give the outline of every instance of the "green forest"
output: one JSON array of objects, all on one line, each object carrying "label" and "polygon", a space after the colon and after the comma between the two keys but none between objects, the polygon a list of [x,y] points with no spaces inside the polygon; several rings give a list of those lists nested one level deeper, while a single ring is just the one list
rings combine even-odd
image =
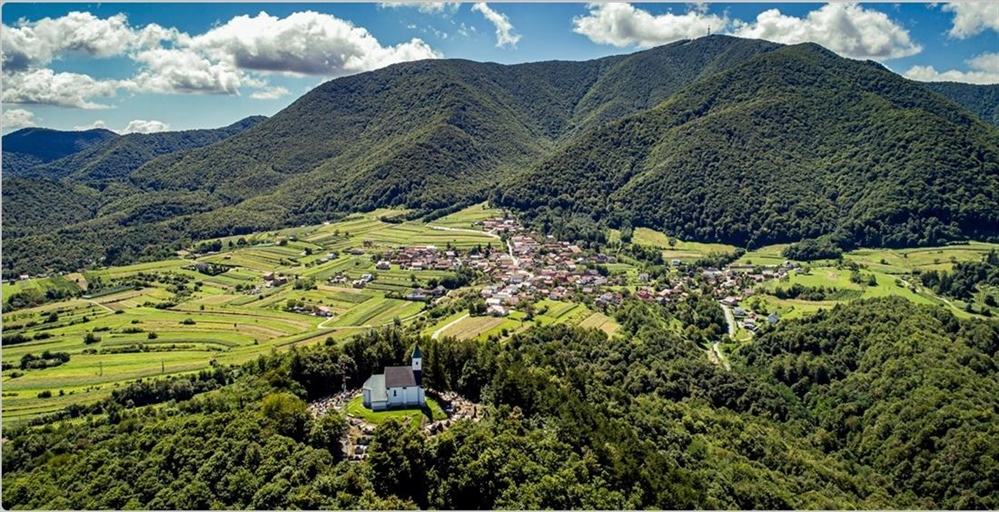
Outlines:
[{"label": "green forest", "polygon": [[346,214],[386,207],[411,208],[417,217],[490,200],[496,205],[524,211],[534,226],[563,238],[603,243],[607,228],[649,227],[692,242],[723,242],[747,249],[824,237],[843,251],[855,246],[904,247],[935,245],[954,240],[996,240],[999,223],[999,131],[984,110],[996,90],[987,86],[927,86],[904,79],[876,64],[845,59],[815,45],[785,46],[758,40],[713,36],[595,60],[505,65],[448,59],[404,63],[323,83],[268,119],[250,118],[222,129],[118,136],[106,131],[66,132],[26,129],[4,136],[4,276],[75,270],[94,264],[122,265],[159,258],[187,240],[213,238],[333,220]]},{"label": "green forest", "polygon": [[[599,330],[560,326],[535,327],[501,343],[418,338],[398,326],[367,332],[339,345],[331,343],[264,356],[238,367],[218,367],[195,376],[133,383],[95,406],[75,408],[33,425],[5,430],[2,506],[15,509],[403,508],[628,509],[740,508],[744,509],[839,508],[996,509],[999,505],[999,378],[999,322],[958,319],[937,307],[917,306],[897,297],[859,301],[764,328],[753,342],[732,355],[731,372],[708,362],[702,345],[725,325],[719,307],[706,301],[675,308],[629,301],[616,312],[624,334],[609,338]],[[337,441],[347,427],[343,416],[333,412],[316,419],[307,411],[306,402],[335,392],[344,373],[357,383],[387,364],[401,364],[417,342],[424,354],[425,383],[437,392],[454,391],[484,406],[480,421],[463,420],[431,438],[409,425],[388,420],[376,429],[367,460],[346,461]],[[662,326],[677,321],[692,328],[680,333]]]}]

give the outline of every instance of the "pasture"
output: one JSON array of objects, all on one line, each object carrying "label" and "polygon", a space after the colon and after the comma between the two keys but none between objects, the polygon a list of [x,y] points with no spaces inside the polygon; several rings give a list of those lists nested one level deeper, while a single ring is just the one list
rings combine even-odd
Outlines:
[{"label": "pasture", "polygon": [[431,222],[431,225],[465,229],[471,229],[482,230],[482,225],[475,225],[476,222],[480,222],[490,218],[500,218],[504,215],[501,209],[491,208],[484,202],[464,209]]}]

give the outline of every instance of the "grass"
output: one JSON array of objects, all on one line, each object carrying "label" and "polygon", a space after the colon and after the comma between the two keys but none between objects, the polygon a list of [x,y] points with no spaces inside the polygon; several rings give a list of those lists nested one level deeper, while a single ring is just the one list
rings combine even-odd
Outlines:
[{"label": "grass", "polygon": [[500,209],[489,208],[487,203],[483,202],[469,207],[431,222],[432,225],[442,226],[456,228],[481,230],[483,226],[477,226],[473,224],[479,222],[489,218],[500,218],[504,215]]},{"label": "grass", "polygon": [[445,330],[441,333],[440,337],[451,337],[459,339],[468,339],[477,338],[483,336],[487,337],[490,332],[497,328],[501,331],[504,324],[508,325],[507,328],[519,326],[519,322],[499,317],[485,316],[470,317],[464,319]]},{"label": "grass", "polygon": [[347,403],[346,412],[351,415],[360,418],[369,423],[379,425],[387,420],[394,419],[400,421],[408,421],[416,427],[420,427],[425,422],[439,421],[447,418],[446,414],[436,401],[426,396],[427,407],[420,409],[398,409],[382,411],[372,411],[363,406],[363,396],[359,395]]},{"label": "grass", "polygon": [[[684,261],[693,261],[714,253],[724,253],[733,252],[737,248],[726,244],[690,242],[673,238],[671,243],[670,237],[664,233],[646,228],[636,228],[633,233],[632,243],[648,246],[660,247],[664,249],[663,256],[666,260],[677,259]],[[620,240],[620,230],[610,230],[609,241],[615,241]]]},{"label": "grass", "polygon": [[610,317],[596,311],[579,323],[579,326],[585,328],[596,328],[601,330],[611,336],[615,334],[621,326]]},{"label": "grass", "polygon": [[898,276],[878,271],[861,270],[862,275],[875,275],[877,286],[862,285],[850,282],[850,269],[838,269],[834,267],[813,267],[809,274],[790,273],[787,282],[770,281],[756,288],[760,291],[772,291],[778,287],[787,288],[796,283],[809,287],[834,288],[842,292],[834,292],[832,298],[837,300],[809,301],[797,299],[781,299],[771,296],[766,296],[766,302],[772,306],[769,311],[777,311],[783,318],[785,314],[789,314],[791,318],[798,317],[857,298],[871,298],[895,295],[903,297],[917,304],[933,305],[947,308],[960,318],[969,318],[973,316],[958,307],[953,307],[928,291],[917,286],[917,291],[912,291],[908,286],[896,284]]}]

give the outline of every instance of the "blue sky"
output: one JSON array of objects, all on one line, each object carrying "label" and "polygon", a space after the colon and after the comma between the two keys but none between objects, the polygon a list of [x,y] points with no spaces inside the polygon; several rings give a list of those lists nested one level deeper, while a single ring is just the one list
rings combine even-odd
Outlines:
[{"label": "blue sky", "polygon": [[999,83],[999,2],[870,4],[646,3],[589,4],[577,3],[350,3],[100,4],[6,3],[2,4],[3,94],[3,133],[25,126],[42,126],[66,130],[100,126],[124,133],[220,127],[250,115],[272,115],[320,83],[342,76],[377,69],[396,62],[426,58],[459,58],[510,64],[546,60],[583,60],[635,51],[712,32],[770,40],[790,44],[812,40],[846,57],[877,60],[899,74],[918,80],[947,80],[977,83]]}]

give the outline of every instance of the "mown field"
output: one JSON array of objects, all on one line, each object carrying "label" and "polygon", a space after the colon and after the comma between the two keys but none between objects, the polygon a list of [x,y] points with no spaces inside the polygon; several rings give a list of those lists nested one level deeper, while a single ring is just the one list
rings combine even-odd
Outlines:
[{"label": "mown field", "polygon": [[[75,274],[3,283],[3,297],[31,288],[42,292],[65,287],[79,294],[91,282],[113,283],[142,274],[164,280],[143,286],[116,288],[79,298],[3,313],[3,335],[24,337],[27,341],[3,346],[3,420],[16,422],[75,403],[89,403],[105,397],[115,388],[135,379],[193,372],[209,367],[213,360],[223,364],[242,364],[269,350],[346,338],[367,328],[414,320],[421,315],[425,304],[386,297],[387,293],[404,293],[448,274],[442,271],[374,270],[373,256],[391,248],[414,245],[465,248],[499,242],[485,233],[442,231],[421,223],[389,224],[377,218],[405,213],[399,210],[380,210],[351,217],[342,222],[220,239],[222,250],[193,259],[193,255],[131,266],[97,269]],[[55,367],[21,369],[22,357],[40,357],[44,352],[69,354],[69,361]],[[378,275],[364,290],[325,281],[341,273],[353,280],[368,272]],[[285,310],[290,301],[310,308],[321,305],[331,309],[332,318]],[[222,264],[230,269],[214,276],[196,272],[194,263]],[[483,218],[499,213],[479,208],[473,212],[457,212],[450,220]],[[288,284],[266,288],[263,277],[266,272],[289,277]],[[315,279],[314,289],[294,289],[295,277]],[[340,257],[325,262],[320,260],[335,251]],[[184,291],[178,291],[175,280],[184,280]],[[350,254],[351,249],[360,249],[361,255]]]}]

